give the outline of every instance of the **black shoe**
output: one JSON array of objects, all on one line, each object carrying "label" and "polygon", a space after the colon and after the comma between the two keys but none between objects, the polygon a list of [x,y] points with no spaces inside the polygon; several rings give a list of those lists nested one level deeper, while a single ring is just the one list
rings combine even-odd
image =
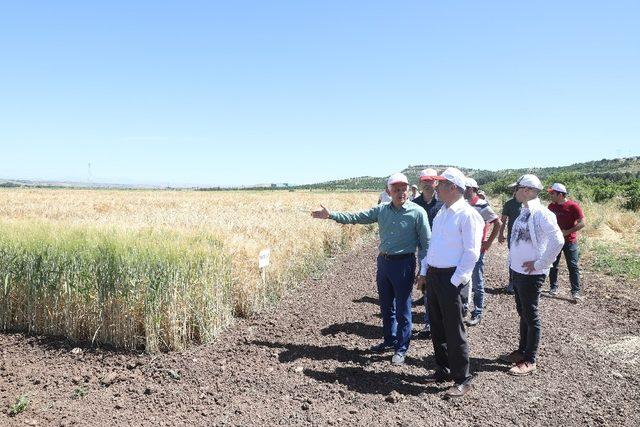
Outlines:
[{"label": "black shoe", "polygon": [[383,342],[370,347],[369,351],[376,353],[383,353],[389,350],[395,349],[394,348],[394,344],[390,344]]},{"label": "black shoe", "polygon": [[551,287],[549,290],[549,295],[554,296],[558,295],[559,291],[557,287]]},{"label": "black shoe", "polygon": [[424,382],[427,383],[441,383],[445,382],[450,381],[450,373],[443,370],[436,370],[436,371],[429,375],[424,378]]},{"label": "black shoe", "polygon": [[465,321],[465,324],[468,326],[475,326],[480,324],[481,320],[481,316],[477,315],[479,316],[472,316],[470,320]]}]

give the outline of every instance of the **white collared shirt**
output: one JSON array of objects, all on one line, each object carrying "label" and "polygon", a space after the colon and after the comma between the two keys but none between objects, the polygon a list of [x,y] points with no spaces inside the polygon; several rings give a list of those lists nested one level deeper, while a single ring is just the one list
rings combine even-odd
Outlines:
[{"label": "white collared shirt", "polygon": [[461,198],[449,207],[443,206],[434,219],[431,239],[427,255],[422,261],[420,275],[426,275],[427,265],[439,268],[448,268],[455,267],[456,269],[451,279],[451,283],[456,286],[467,283],[471,280],[472,272],[480,254],[481,243],[484,225],[484,221],[478,212],[468,204],[465,198]]}]

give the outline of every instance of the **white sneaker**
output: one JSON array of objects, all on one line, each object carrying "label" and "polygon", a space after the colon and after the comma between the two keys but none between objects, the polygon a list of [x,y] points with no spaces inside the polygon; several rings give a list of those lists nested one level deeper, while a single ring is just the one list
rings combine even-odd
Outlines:
[{"label": "white sneaker", "polygon": [[405,353],[399,352],[397,352],[393,355],[392,360],[392,364],[395,365],[400,365],[404,364],[405,358]]}]

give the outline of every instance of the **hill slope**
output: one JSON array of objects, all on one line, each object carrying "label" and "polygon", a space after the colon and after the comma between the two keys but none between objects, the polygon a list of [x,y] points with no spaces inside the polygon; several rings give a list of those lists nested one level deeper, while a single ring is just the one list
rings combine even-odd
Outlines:
[{"label": "hill slope", "polygon": [[[460,168],[465,174],[476,179],[480,185],[493,187],[493,184],[500,184],[513,181],[519,176],[526,173],[534,173],[543,180],[556,179],[571,182],[578,180],[599,180],[611,182],[626,182],[640,179],[640,156],[627,158],[605,159],[557,167],[510,169],[503,169],[495,171],[466,168]],[[385,186],[386,177],[379,177],[365,176],[362,177],[343,179],[295,187],[299,188],[341,190],[382,190]],[[448,166],[440,165],[410,165],[402,171],[412,183],[417,183],[420,171],[425,168],[431,167],[441,171]]]}]

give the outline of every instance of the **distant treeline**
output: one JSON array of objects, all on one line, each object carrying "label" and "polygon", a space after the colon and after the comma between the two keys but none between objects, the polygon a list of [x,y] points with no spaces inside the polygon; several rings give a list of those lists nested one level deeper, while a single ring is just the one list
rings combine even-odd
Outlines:
[{"label": "distant treeline", "polygon": [[[461,168],[466,175],[473,177],[485,192],[496,194],[510,194],[508,185],[514,182],[520,176],[526,173],[532,173],[540,177],[545,185],[550,185],[555,182],[560,182],[566,185],[572,197],[581,200],[589,200],[599,202],[604,202],[613,198],[621,198],[623,207],[634,210],[640,209],[640,156],[618,159],[607,159],[558,167],[515,169],[506,169],[495,171]],[[293,187],[295,189],[320,189],[333,191],[356,190],[383,191],[387,177],[376,177],[366,176]],[[439,165],[415,165],[402,170],[413,184],[419,182],[419,171],[430,166],[441,172],[447,166]]]},{"label": "distant treeline", "polygon": [[[561,172],[543,177],[544,185],[550,185],[555,182],[563,183],[567,188],[571,197],[583,201],[605,202],[616,197],[622,198],[622,206],[627,209],[634,210],[640,209],[640,172],[609,173],[591,174],[587,175],[575,172]],[[515,174],[481,184],[486,192],[496,194],[510,194],[512,190],[507,186],[520,176]]]}]

